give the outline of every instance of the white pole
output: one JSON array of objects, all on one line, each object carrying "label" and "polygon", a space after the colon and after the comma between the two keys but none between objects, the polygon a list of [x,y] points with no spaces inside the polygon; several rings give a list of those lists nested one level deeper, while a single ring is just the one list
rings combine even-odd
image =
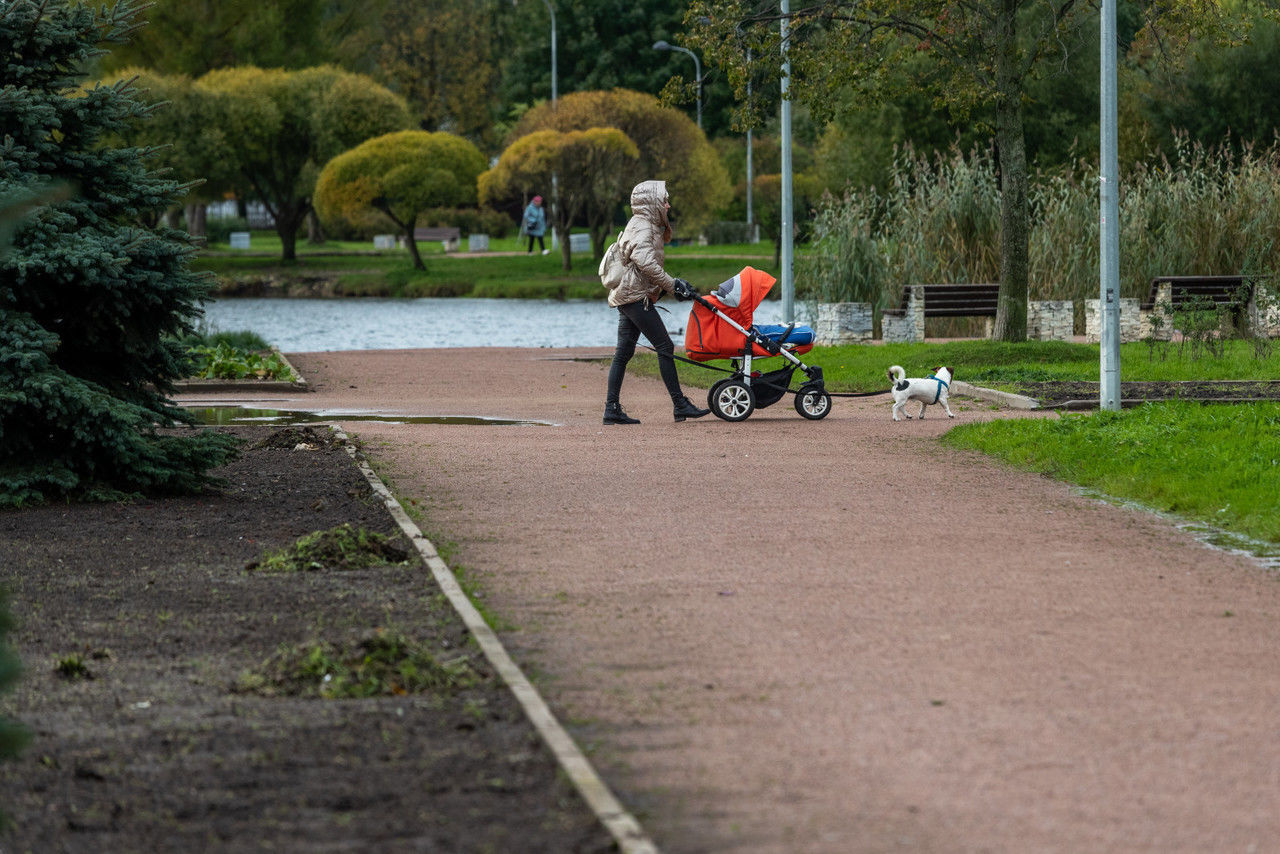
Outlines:
[{"label": "white pole", "polygon": [[[746,163],[746,176],[747,180],[746,193],[746,221],[749,226],[753,224],[753,136],[751,127],[748,123],[746,139],[747,144]],[[748,48],[746,55],[748,69],[747,72],[748,76],[746,86],[748,110],[751,104],[751,83],[750,76],[751,72],[750,65],[752,57],[750,48]],[[747,120],[751,122],[750,114]]]},{"label": "white pole", "polygon": [[793,239],[791,104],[789,97],[789,0],[781,0],[780,32],[783,61],[781,84],[781,131],[782,135],[781,162],[781,292],[784,323],[794,323]]},{"label": "white pole", "polygon": [[1100,410],[1120,411],[1119,250],[1117,106],[1117,53],[1116,0],[1103,0],[1101,29],[1101,109],[1100,172],[1100,304],[1101,308],[1100,363]]}]

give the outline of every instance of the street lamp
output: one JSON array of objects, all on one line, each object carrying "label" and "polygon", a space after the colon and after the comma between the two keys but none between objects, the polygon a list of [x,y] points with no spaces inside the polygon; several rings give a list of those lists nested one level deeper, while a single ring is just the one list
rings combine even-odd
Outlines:
[{"label": "street lamp", "polygon": [[664,51],[676,51],[684,53],[692,57],[695,63],[697,94],[697,127],[702,130],[702,92],[703,78],[700,60],[694,52],[686,48],[670,44],[663,39],[653,44],[653,50]]}]

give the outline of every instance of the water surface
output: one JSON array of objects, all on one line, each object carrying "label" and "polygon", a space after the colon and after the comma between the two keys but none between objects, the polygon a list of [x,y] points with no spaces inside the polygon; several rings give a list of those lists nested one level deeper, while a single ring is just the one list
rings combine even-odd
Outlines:
[{"label": "water surface", "polygon": [[[387,299],[383,298],[226,298],[206,303],[204,320],[212,330],[229,331],[251,330],[285,352],[465,347],[611,347],[615,344],[618,314],[603,301],[452,298]],[[690,307],[687,303],[660,304],[660,314],[677,345],[681,345]],[[781,323],[781,300],[762,303],[754,316],[757,323]]]}]

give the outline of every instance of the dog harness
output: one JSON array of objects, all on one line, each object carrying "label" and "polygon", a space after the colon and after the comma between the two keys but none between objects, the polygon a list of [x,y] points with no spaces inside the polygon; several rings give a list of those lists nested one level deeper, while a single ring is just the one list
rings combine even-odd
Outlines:
[{"label": "dog harness", "polygon": [[949,384],[936,376],[931,374],[928,379],[934,380],[939,384],[935,394],[935,398],[932,404],[937,404],[940,398],[941,391],[945,387],[949,389]]}]

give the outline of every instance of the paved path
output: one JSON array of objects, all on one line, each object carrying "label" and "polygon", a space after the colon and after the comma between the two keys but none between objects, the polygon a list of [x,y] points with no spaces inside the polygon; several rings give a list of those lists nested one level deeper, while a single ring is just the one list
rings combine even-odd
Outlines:
[{"label": "paved path", "polygon": [[622,799],[666,852],[1280,851],[1280,584],[1249,561],[1207,549],[1159,519],[1080,498],[1064,485],[942,448],[934,438],[956,423],[1020,414],[961,404],[957,418],[892,423],[888,397],[837,401],[831,417],[804,422],[784,401],[735,426],[711,418],[675,425],[658,381],[628,378],[622,400],[642,426],[601,428],[604,366],[565,359],[572,351],[428,350],[290,355],[317,391],[294,399],[299,408],[351,407],[430,415],[473,414],[551,420],[559,427],[348,424],[401,495],[418,503],[427,535],[452,548],[449,562],[479,585],[491,610],[510,622],[502,637]]}]

